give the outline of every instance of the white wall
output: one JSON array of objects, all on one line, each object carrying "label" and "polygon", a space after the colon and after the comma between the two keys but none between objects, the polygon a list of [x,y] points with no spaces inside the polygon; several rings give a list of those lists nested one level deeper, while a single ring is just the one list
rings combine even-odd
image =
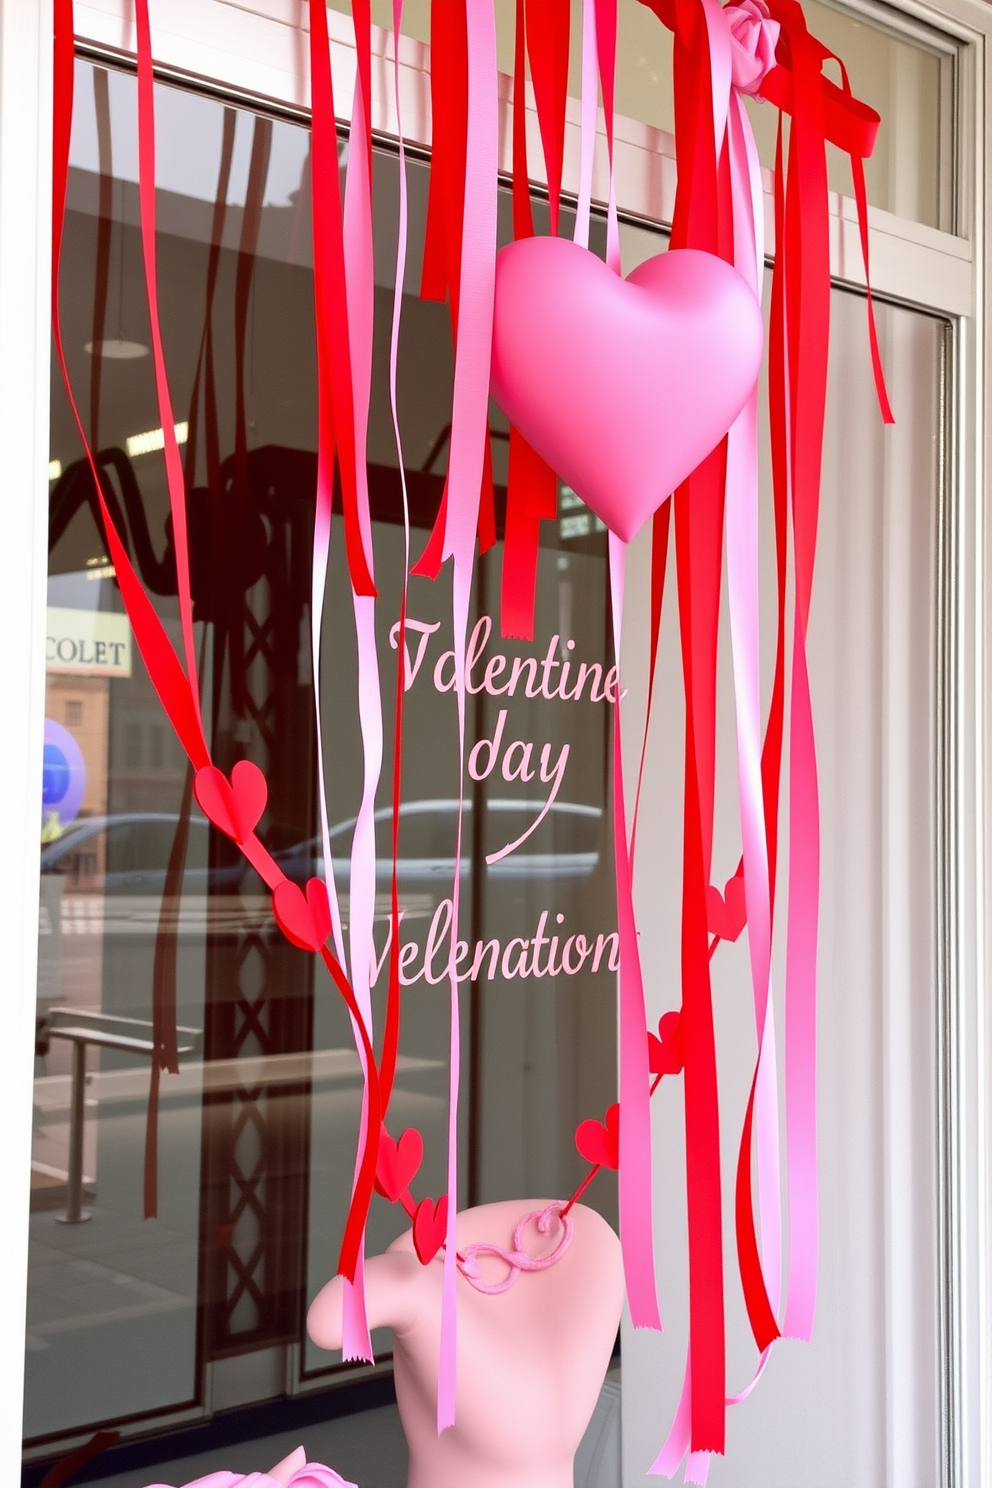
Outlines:
[{"label": "white wall", "polygon": [[[940,323],[904,310],[883,309],[885,356],[898,426],[883,432],[873,397],[861,300],[835,290],[828,423],[810,660],[819,757],[823,840],[821,910],[819,1054],[821,1265],[814,1343],[781,1342],[751,1400],[729,1412],[727,1458],[712,1463],[713,1488],[821,1488],[922,1488],[938,1480],[933,754],[936,492]],[[677,1401],[685,1355],[687,1290],[681,1085],[667,1079],[654,1109],[657,1257],[665,1335],[623,1330],[624,1484],[639,1484],[664,1439]],[[666,613],[639,840],[636,895],[651,1022],[678,1002],[683,717],[675,604]],[[743,1308],[732,1232],[734,1165],[756,1045],[744,938],[714,960],[714,988],[721,1086],[729,1345],[728,1394],[746,1385],[756,1360]],[[729,644],[724,640],[721,661],[715,883],[734,872],[740,852]],[[631,555],[624,664],[632,723],[644,701],[648,548],[642,539]],[[763,683],[771,686],[773,609],[765,604]],[[765,599],[775,603],[770,541],[765,541]],[[633,774],[639,734],[628,728],[628,770]],[[781,942],[778,947],[778,1036],[782,1049]]]}]

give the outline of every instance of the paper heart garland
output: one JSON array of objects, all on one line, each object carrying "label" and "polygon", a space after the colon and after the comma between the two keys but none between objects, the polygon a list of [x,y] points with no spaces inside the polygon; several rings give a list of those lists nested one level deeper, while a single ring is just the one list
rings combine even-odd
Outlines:
[{"label": "paper heart garland", "polygon": [[414,1215],[412,1229],[414,1248],[422,1265],[428,1265],[434,1258],[444,1241],[446,1233],[448,1208],[448,1195],[443,1195],[435,1202],[428,1198],[423,1200],[418,1204]]},{"label": "paper heart garland", "polygon": [[675,1011],[663,1015],[658,1026],[658,1036],[648,1033],[649,1059],[649,1068],[653,1075],[661,1076],[680,1073],[684,1067],[684,1047],[681,1028],[681,1012]]},{"label": "paper heart garland", "polygon": [[396,1142],[383,1125],[378,1153],[375,1184],[377,1191],[391,1203],[397,1203],[407,1191],[422,1163],[424,1147],[421,1133],[416,1128],[408,1128]]},{"label": "paper heart garland", "polygon": [[504,247],[497,256],[491,390],[499,406],[525,438],[617,536],[628,542],[653,512],[719,442],[746,403],[757,378],[763,346],[763,326],[757,300],[739,273],[722,259],[693,249],[675,250],[653,257],[622,280],[589,251],[564,238],[530,237]]},{"label": "paper heart garland", "polygon": [[234,765],[230,782],[215,765],[202,766],[197,772],[194,781],[194,791],[197,801],[204,813],[213,824],[239,844],[243,844],[253,832],[265,809],[267,802],[267,785],[261,770],[250,761],[242,760]]},{"label": "paper heart garland", "polygon": [[317,952],[325,945],[331,930],[331,915],[326,886],[321,879],[314,877],[308,880],[305,896],[297,884],[286,879],[275,887],[272,898],[274,914],[279,927],[293,944],[302,949]]},{"label": "paper heart garland", "polygon": [[745,886],[743,876],[736,875],[727,881],[722,897],[716,886],[709,885],[707,892],[707,921],[710,932],[722,940],[733,942],[738,939],[746,923]]},{"label": "paper heart garland", "polygon": [[575,1132],[575,1144],[579,1154],[592,1164],[616,1170],[619,1165],[619,1130],[620,1108],[616,1102],[608,1108],[603,1123],[593,1119],[587,1119],[580,1123]]}]

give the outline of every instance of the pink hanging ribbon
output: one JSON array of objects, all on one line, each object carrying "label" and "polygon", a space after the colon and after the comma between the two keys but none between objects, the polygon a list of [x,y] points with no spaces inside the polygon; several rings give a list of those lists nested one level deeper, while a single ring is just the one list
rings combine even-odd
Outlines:
[{"label": "pink hanging ribbon", "polygon": [[[620,708],[619,700],[614,706],[613,767],[614,847],[620,953],[619,990],[620,1005],[619,1058],[620,1113],[618,1178],[621,1240],[628,1299],[633,1326],[661,1329],[654,1270],[650,1097],[650,1079],[645,1002],[633,902],[631,862],[626,826]],[[618,701],[621,695],[619,677],[625,568],[625,544],[611,533],[609,537],[610,581]]]},{"label": "pink hanging ribbon", "polygon": [[[358,64],[353,100],[343,217],[343,243],[353,398],[356,501],[359,534],[366,568],[374,583],[374,562],[367,476],[367,430],[371,391],[374,307],[374,283],[371,184],[370,100],[365,96],[370,70],[370,20],[368,0],[361,0],[353,7]],[[373,931],[376,883],[375,798],[381,771],[383,744],[381,690],[375,628],[375,594],[353,593],[358,669],[358,711],[363,754],[363,790],[353,835],[350,865],[349,934],[351,981],[369,1039],[373,1038],[371,995],[374,961]],[[373,1356],[364,1297],[364,1234],[354,1281],[343,1286],[343,1357],[371,1361]],[[368,1070],[363,1068],[365,1081],[359,1150],[353,1182],[357,1185],[361,1153],[368,1139]],[[356,1042],[364,1065],[363,1042],[356,1029]],[[315,689],[316,705],[319,711],[319,690]]]},{"label": "pink hanging ribbon", "polygon": [[[364,768],[363,796],[353,838],[350,871],[349,943],[354,1001],[354,1036],[364,1075],[362,1113],[352,1195],[353,1204],[370,1143],[377,1148],[381,1121],[370,1122],[370,1050],[373,1035],[370,992],[375,885],[374,799],[381,764],[382,732],[378,661],[375,643],[373,557],[367,482],[366,445],[370,391],[374,297],[372,257],[370,99],[370,20],[367,0],[355,6],[356,47],[358,55],[343,217],[339,217],[337,138],[326,15],[321,4],[311,7],[312,156],[314,163],[314,282],[318,332],[318,486],[311,589],[311,612],[321,829],[333,933],[340,960],[343,938],[328,832],[321,721],[320,633],[330,536],[334,449],[339,449],[358,645],[359,712]],[[358,1243],[354,1277],[343,1286],[343,1357],[373,1360],[364,1293],[364,1225]]]},{"label": "pink hanging ribbon", "polygon": [[583,0],[582,23],[579,186],[573,240],[588,248],[591,214],[591,203],[597,119],[597,79],[602,89],[609,166],[606,261],[616,274],[621,272],[619,233],[616,199],[614,165],[615,72],[617,23],[617,0]]},{"label": "pink hanging ribbon", "polygon": [[[488,406],[495,279],[496,225],[496,183],[498,164],[498,105],[494,15],[489,0],[467,0],[468,113],[467,145],[457,342],[443,550],[443,558],[453,557],[453,641],[459,751],[459,788],[451,944],[456,946],[460,896],[465,748],[465,662],[473,560],[488,431]],[[450,1016],[446,1248],[444,1259],[437,1410],[438,1432],[455,1423],[456,1349],[458,1122],[460,1047],[458,984],[453,955],[449,958]]]},{"label": "pink hanging ribbon", "polygon": [[[746,1301],[759,1348],[763,1351],[778,1333],[769,1298],[777,1299],[781,1283],[781,1207],[775,1031],[771,987],[771,890],[762,771],[762,737],[760,709],[757,390],[729,433],[727,463],[727,575],[737,719],[738,774],[749,949],[758,1053],[741,1154],[749,1179],[751,1154],[751,1101],[756,1114],[762,1256],[760,1263],[748,1244],[741,1259]],[[764,266],[763,199],[757,151],[741,93],[759,85],[762,75],[754,57],[773,57],[779,29],[759,0],[743,0],[730,17],[733,77],[727,132],[734,231],[734,263],[761,300]],[[746,1220],[750,1226],[750,1198],[748,1190]],[[749,30],[740,21],[746,7]]]},{"label": "pink hanging ribbon", "polygon": [[390,412],[398,464],[402,500],[404,543],[400,612],[399,621],[389,635],[392,645],[394,631],[397,656],[393,774],[391,903],[389,938],[389,978],[381,1063],[384,1120],[387,1113],[396,1069],[400,1022],[398,862],[402,761],[404,695],[409,681],[406,674],[406,632],[410,546],[409,501],[399,415],[397,387],[400,331],[407,259],[409,213],[405,146],[402,118],[398,53],[404,0],[393,0],[394,94],[398,139],[399,177],[397,247],[390,332],[389,373]]},{"label": "pink hanging ribbon", "polygon": [[[627,834],[619,702],[614,709],[613,756],[614,853],[620,948],[619,1168],[618,1173],[621,1240],[628,1297],[633,1326],[661,1329],[654,1265],[649,1064],[644,993],[633,904],[632,847]],[[619,245],[612,166],[613,114],[613,82],[616,36],[616,0],[583,0],[580,184],[574,240],[588,247],[596,108],[597,71],[602,76],[610,161],[610,199],[607,248],[609,266],[620,273]],[[610,534],[609,551],[614,647],[619,678],[626,545]]]},{"label": "pink hanging ribbon", "polygon": [[[756,390],[729,433],[727,446],[726,499],[728,597],[736,698],[738,772],[750,958],[759,1054],[756,1069],[758,1125],[759,1200],[763,1257],[745,1290],[750,1305],[755,1281],[767,1305],[767,1290],[777,1296],[781,1272],[781,1211],[774,1022],[770,991],[771,965],[771,902],[761,762],[758,594],[758,496],[757,395]],[[727,118],[725,144],[729,162],[734,264],[760,298],[763,272],[763,203],[757,155],[740,88],[760,82],[761,70],[746,66],[756,52],[773,52],[778,26],[769,21],[760,0],[746,0],[748,23],[761,34],[757,40],[744,32],[736,13],[730,31],[731,82],[727,111],[714,106],[715,119]],[[705,1484],[711,1453],[691,1450],[691,1357],[689,1353],[678,1409],[666,1443],[649,1471],[671,1477],[688,1453],[686,1482]],[[766,1345],[752,1381],[743,1392],[726,1400],[729,1406],[746,1398],[762,1373],[768,1354]],[[760,1322],[770,1341],[778,1331],[768,1305]],[[708,7],[707,20],[712,52],[718,12]],[[749,1101],[746,1152],[741,1159],[750,1164],[750,1105]]]}]

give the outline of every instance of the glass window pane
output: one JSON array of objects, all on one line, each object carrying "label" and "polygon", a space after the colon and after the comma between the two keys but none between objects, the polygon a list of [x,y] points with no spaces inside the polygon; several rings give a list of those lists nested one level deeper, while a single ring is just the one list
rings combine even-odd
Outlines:
[{"label": "glass window pane", "polygon": [[[190,799],[187,767],[134,644],[57,368],[53,367],[46,760],[39,932],[40,958],[25,1437],[29,1457],[54,1455],[65,1436],[111,1420],[139,1435],[175,1415],[241,1405],[339,1377],[338,1361],[304,1341],[305,1306],[334,1270],[348,1205],[361,1107],[361,1075],[348,1016],[324,969],[281,937],[263,884]],[[195,632],[211,755],[225,772],[244,757],[264,768],[271,793],[258,832],[288,876],[301,883],[321,869],[309,638],[310,571],[316,468],[316,396],[308,132],[171,87],[156,86],[159,289],[166,354],[186,475]],[[614,1100],[616,940],[608,802],[609,656],[605,529],[562,487],[558,520],[542,523],[536,642],[504,644],[497,633],[509,428],[491,409],[497,544],[477,567],[462,888],[462,1202],[571,1193],[582,1174],[573,1128]],[[68,363],[111,504],[167,633],[179,643],[178,601],[138,231],[135,78],[79,61],[61,294]],[[456,713],[450,679],[451,593],[448,576],[410,581],[411,652],[421,659],[406,701],[399,843],[403,1021],[391,1130],[417,1125],[427,1146],[417,1196],[444,1192],[449,1010],[446,975],[458,800]],[[393,155],[375,151],[376,260],[374,382],[368,448],[386,744],[377,808],[375,1021],[382,1024],[391,868],[392,716],[403,539],[401,489],[388,400],[387,366],[398,173]],[[418,299],[428,169],[410,165],[412,235],[398,382],[415,557],[424,545],[445,487],[453,360],[448,307]],[[336,518],[325,605],[323,697],[333,875],[348,933],[350,849],[364,778],[357,719],[354,620],[340,523]],[[157,1107],[149,1094],[153,1034],[175,995],[181,1072],[162,1075]],[[409,1225],[404,1213],[375,1199],[368,1244],[379,1250]],[[588,1197],[613,1215],[615,1187],[605,1175]],[[179,842],[185,841],[182,883],[169,879]],[[500,233],[510,236],[509,197],[502,197]]]},{"label": "glass window pane", "polygon": [[[902,217],[953,232],[953,159],[954,53],[951,41],[935,37],[929,45],[922,30],[911,40],[872,16],[857,14],[818,0],[803,4],[811,31],[846,62],[855,94],[880,112],[882,121],[873,155],[865,165],[868,202]],[[671,34],[641,0],[619,0],[616,92],[618,113],[670,132],[674,129]],[[748,101],[762,162],[769,169],[774,164],[777,109]],[[496,0],[498,63],[501,71],[512,75],[515,0]],[[580,93],[581,0],[572,0],[569,90],[575,97]],[[429,0],[406,0],[403,30],[421,41],[429,41]],[[831,189],[853,196],[848,157],[828,145],[828,170]],[[391,26],[390,0],[372,0],[373,21],[384,27]],[[350,0],[332,0],[335,9],[350,13]]]}]

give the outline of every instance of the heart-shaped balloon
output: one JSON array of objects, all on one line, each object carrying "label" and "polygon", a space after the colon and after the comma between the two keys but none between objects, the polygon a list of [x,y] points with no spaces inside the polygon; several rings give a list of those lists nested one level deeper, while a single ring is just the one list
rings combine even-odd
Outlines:
[{"label": "heart-shaped balloon", "polygon": [[723,896],[715,886],[709,885],[707,892],[707,922],[709,931],[720,939],[730,942],[736,941],[740,935],[746,922],[745,884],[742,876],[736,875],[727,881]]},{"label": "heart-shaped balloon", "polygon": [[313,877],[308,880],[305,896],[297,884],[285,879],[277,885],[272,896],[274,915],[279,926],[290,941],[301,949],[317,952],[324,946],[331,931],[331,915],[326,886],[321,879]]},{"label": "heart-shaped balloon", "polygon": [[443,1195],[435,1202],[428,1198],[419,1203],[414,1214],[412,1230],[414,1247],[421,1264],[426,1266],[431,1262],[445,1240],[447,1224],[448,1206],[448,1195]]},{"label": "heart-shaped balloon", "polygon": [[608,1108],[603,1123],[591,1118],[584,1120],[576,1129],[575,1142],[578,1152],[590,1163],[616,1170],[619,1165],[619,1129],[620,1107],[615,1103]]},{"label": "heart-shaped balloon", "polygon": [[230,782],[215,765],[207,765],[198,770],[194,780],[194,792],[199,805],[211,822],[240,845],[252,834],[265,809],[267,801],[267,784],[259,767],[246,759],[234,764]]},{"label": "heart-shaped balloon", "polygon": [[763,348],[763,327],[758,301],[740,274],[722,259],[696,250],[673,250],[651,258],[622,280],[588,250],[564,238],[530,237],[504,247],[497,256],[491,390],[499,406],[525,438],[617,536],[628,542],[652,513],[721,440],[745,404],[755,384]]},{"label": "heart-shaped balloon", "polygon": [[398,1202],[409,1186],[419,1169],[423,1158],[423,1138],[416,1128],[408,1128],[396,1142],[383,1125],[381,1132],[377,1161],[375,1185],[380,1194],[392,1203]]}]

